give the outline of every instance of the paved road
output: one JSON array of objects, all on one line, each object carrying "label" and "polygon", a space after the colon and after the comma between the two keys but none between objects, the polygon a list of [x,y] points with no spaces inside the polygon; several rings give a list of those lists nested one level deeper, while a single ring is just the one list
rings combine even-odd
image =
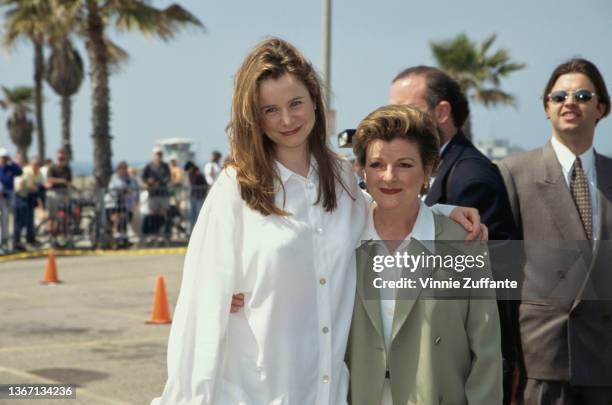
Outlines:
[{"label": "paved road", "polygon": [[155,282],[158,274],[165,275],[169,302],[172,313],[178,293],[183,255],[157,255],[66,257],[57,259],[59,277],[64,283],[54,286],[40,285],[44,270],[45,259],[37,259],[0,263],[0,383],[56,383],[77,384],[77,400],[0,400],[0,404],[88,404],[148,404],[151,398],[160,394],[166,377],[165,356],[169,325],[148,325],[143,322],[150,317]]}]

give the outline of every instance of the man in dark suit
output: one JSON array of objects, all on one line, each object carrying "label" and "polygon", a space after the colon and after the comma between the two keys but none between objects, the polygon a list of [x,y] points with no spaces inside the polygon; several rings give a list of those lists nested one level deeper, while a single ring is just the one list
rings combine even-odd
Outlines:
[{"label": "man in dark suit", "polygon": [[469,105],[457,82],[439,69],[425,66],[419,66],[405,69],[393,80],[390,96],[390,104],[410,104],[430,113],[435,119],[439,127],[441,139],[441,162],[425,201],[430,206],[437,203],[457,205],[478,208],[482,222],[488,226],[490,240],[505,240],[512,239],[514,232],[514,226],[510,212],[507,193],[497,167],[471,143],[460,129],[469,115]]},{"label": "man in dark suit", "polygon": [[[525,405],[612,405],[612,303],[611,299],[612,273],[612,249],[609,240],[612,236],[612,160],[597,153],[592,146],[597,122],[610,113],[610,99],[603,78],[594,64],[583,59],[571,59],[554,70],[544,90],[543,97],[544,109],[552,127],[552,137],[545,146],[504,160],[498,164],[509,193],[512,212],[526,247],[526,256],[523,271],[524,281],[519,316],[523,365],[526,372],[522,400]],[[550,254],[537,247],[543,240],[561,247],[556,254]],[[557,292],[554,300],[548,293],[538,293],[542,286],[549,286]]]},{"label": "man in dark suit", "polygon": [[[469,104],[458,83],[439,69],[426,66],[415,66],[400,72],[393,80],[390,95],[390,104],[411,104],[432,115],[438,124],[441,148],[441,162],[438,168],[425,201],[428,206],[438,203],[478,208],[482,222],[488,227],[490,240],[508,240],[516,238],[516,230],[511,213],[508,197],[502,178],[497,167],[468,140],[461,129],[469,114]],[[502,329],[502,350],[504,361],[504,403],[509,405],[511,396],[510,392],[518,338],[516,319],[516,306],[510,301],[499,301],[500,317]]]}]

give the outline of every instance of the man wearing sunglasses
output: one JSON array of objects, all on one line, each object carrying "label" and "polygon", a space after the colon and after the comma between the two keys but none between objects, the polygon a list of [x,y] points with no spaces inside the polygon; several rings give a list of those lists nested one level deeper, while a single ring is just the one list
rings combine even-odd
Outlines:
[{"label": "man wearing sunglasses", "polygon": [[[597,123],[610,113],[610,99],[602,76],[595,65],[585,59],[571,59],[554,70],[543,92],[543,107],[552,127],[552,138],[541,148],[507,158],[499,164],[509,195],[513,215],[525,242],[524,280],[519,315],[523,369],[521,398],[524,404],[595,405],[612,404],[612,268],[612,249],[609,241],[612,237],[612,159],[599,154],[593,148],[593,140]],[[534,248],[544,241],[553,241],[558,248],[555,254]]]}]

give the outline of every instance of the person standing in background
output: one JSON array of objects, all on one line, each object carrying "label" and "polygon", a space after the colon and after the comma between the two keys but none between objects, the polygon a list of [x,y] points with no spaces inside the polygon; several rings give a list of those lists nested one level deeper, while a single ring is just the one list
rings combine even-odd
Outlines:
[{"label": "person standing in background", "polygon": [[11,160],[10,155],[5,148],[0,148],[0,229],[1,235],[0,250],[8,251],[9,223],[9,217],[13,209],[13,205],[14,181],[15,177],[21,175],[22,171],[21,167]]},{"label": "person standing in background", "polygon": [[198,215],[206,197],[208,190],[208,185],[198,166],[189,160],[185,165],[184,169],[188,174],[189,181],[191,189],[190,194],[190,224],[192,229],[196,222]]},{"label": "person standing in background", "polygon": [[205,164],[204,169],[204,173],[206,181],[209,186],[212,186],[218,177],[221,171],[221,163],[220,165],[222,154],[218,151],[212,151],[211,161]]},{"label": "person standing in background", "polygon": [[[524,388],[520,404],[528,405],[608,405],[612,403],[612,303],[610,291],[612,284],[612,250],[610,244],[612,237],[612,159],[595,152],[593,144],[597,123],[610,113],[611,103],[604,79],[595,65],[584,59],[572,59],[556,67],[550,77],[542,96],[544,111],[552,126],[552,135],[549,142],[540,148],[507,158],[498,163],[509,194],[512,213],[527,248],[523,272],[523,294],[519,309],[519,316]],[[541,291],[541,286],[551,286],[563,291],[563,296],[554,298],[539,295],[525,296],[525,291]],[[558,254],[546,254],[532,247],[538,241],[554,241],[563,249],[557,249]],[[568,263],[575,265],[568,270]]]},{"label": "person standing in background", "polygon": [[21,242],[21,234],[24,227],[26,230],[26,242],[35,247],[39,245],[35,239],[34,228],[34,210],[39,200],[42,200],[44,193],[44,179],[40,170],[40,160],[34,156],[23,170],[23,174],[15,179],[15,223],[13,235],[13,251],[22,251],[26,249]]}]

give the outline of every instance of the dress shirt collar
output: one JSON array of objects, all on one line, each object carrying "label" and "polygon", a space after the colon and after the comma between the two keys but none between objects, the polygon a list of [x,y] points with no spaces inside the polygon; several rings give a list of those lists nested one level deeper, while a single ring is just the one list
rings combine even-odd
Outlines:
[{"label": "dress shirt collar", "polygon": [[[553,136],[551,139],[551,144],[554,150],[558,160],[561,165],[566,176],[571,176],[572,169],[576,156],[564,145]],[[593,145],[591,145],[584,153],[579,156],[582,164],[583,169],[586,175],[589,176],[594,172],[595,158]]]},{"label": "dress shirt collar", "polygon": [[[286,167],[281,163],[277,160],[275,160],[276,168],[280,176],[283,185],[293,176],[304,179],[304,178]],[[308,174],[306,178],[311,180],[316,177],[317,169],[317,163],[315,158],[311,155],[310,162],[310,166]]]},{"label": "dress shirt collar", "polygon": [[[406,236],[405,241],[410,241],[411,238],[421,241],[430,241],[435,240],[435,226],[433,212],[423,201],[419,200],[419,211],[412,231]],[[368,222],[363,235],[362,240],[382,240],[375,228],[373,216],[375,204],[373,202],[370,206],[368,218]]]},{"label": "dress shirt collar", "polygon": [[441,157],[447,147],[450,141],[448,141],[444,143],[440,148],[440,155]]}]

